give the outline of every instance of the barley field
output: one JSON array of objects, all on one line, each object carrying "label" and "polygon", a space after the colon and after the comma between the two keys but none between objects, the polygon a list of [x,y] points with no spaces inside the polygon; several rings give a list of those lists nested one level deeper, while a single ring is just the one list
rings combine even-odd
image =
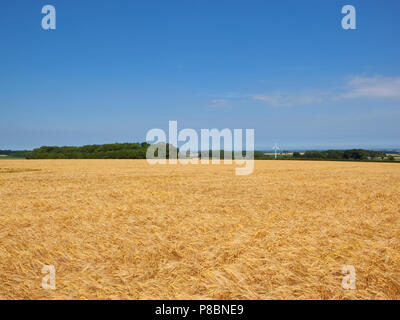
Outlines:
[{"label": "barley field", "polygon": [[[400,299],[400,165],[388,163],[277,161],[256,161],[254,174],[236,177],[233,165],[150,165],[144,160],[1,160],[0,168],[0,299]],[[43,265],[54,265],[56,272],[56,290],[42,289]],[[346,265],[354,266],[356,273],[356,290],[342,289],[342,268]]]}]

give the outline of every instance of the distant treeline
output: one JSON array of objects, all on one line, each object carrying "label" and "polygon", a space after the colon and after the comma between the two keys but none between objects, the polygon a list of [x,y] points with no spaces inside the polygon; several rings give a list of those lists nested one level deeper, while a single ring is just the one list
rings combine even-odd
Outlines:
[{"label": "distant treeline", "polygon": [[31,151],[23,150],[19,151],[7,150],[0,150],[0,155],[4,156],[15,157],[26,157],[26,155]]},{"label": "distant treeline", "polygon": [[[234,152],[230,151],[230,152],[222,150],[210,150],[206,151],[198,152],[198,157],[200,158],[209,156],[207,157],[211,159],[213,158],[216,159],[224,159],[225,155],[225,153],[227,153],[227,157],[233,159],[237,158],[247,158],[245,157],[250,155],[244,151],[243,152],[239,152],[239,157],[237,156],[238,152]],[[262,154],[264,153],[256,151],[254,153],[254,158],[258,154],[264,155]]]},{"label": "distant treeline", "polygon": [[[87,145],[79,147],[67,146],[62,147],[52,146],[45,146],[33,150],[26,155],[26,159],[145,159],[147,150],[151,144],[144,142],[142,143],[120,143],[97,145]],[[169,157],[170,144],[166,144],[166,157]]]},{"label": "distant treeline", "polygon": [[[87,145],[79,147],[69,146],[60,147],[54,146],[45,146],[29,151],[0,150],[0,155],[6,155],[10,157],[24,157],[28,159],[145,159],[147,150],[151,145],[146,142],[140,143],[120,143],[97,145]],[[285,151],[277,155],[279,159],[296,160],[294,159],[317,160],[384,160],[386,156],[386,152],[360,149],[351,149],[348,150],[307,151],[303,153],[297,152],[290,153]],[[259,151],[254,151],[254,159],[261,160],[275,159],[274,155],[269,154]],[[224,159],[224,150],[212,151],[207,152],[210,158],[217,158]],[[169,158],[170,150],[176,150],[177,154],[180,150],[169,144],[164,144],[166,149],[166,158]],[[388,156],[387,160],[394,160],[393,156]],[[242,157],[246,157],[246,152],[242,152]],[[197,155],[201,158],[201,152]],[[157,152],[153,155],[158,156]]]},{"label": "distant treeline", "polygon": [[383,160],[386,156],[385,152],[378,151],[359,149],[352,149],[348,150],[337,150],[315,151],[307,151],[303,154],[296,152],[293,153],[293,158],[308,159],[312,159],[343,160]]},{"label": "distant treeline", "polygon": [[[358,149],[352,149],[350,150],[337,150],[315,151],[307,151],[302,154],[298,152],[294,152],[289,155],[289,152],[278,153],[276,158],[283,159],[306,159],[311,160],[315,159],[326,160],[380,160],[386,157],[386,152],[368,150]],[[254,151],[254,159],[259,160],[264,160],[275,159],[275,155],[268,154],[258,151]],[[221,151],[221,160],[223,157],[224,153],[225,152]],[[243,152],[243,156],[245,156],[245,152]],[[211,158],[211,151],[210,156]]]}]

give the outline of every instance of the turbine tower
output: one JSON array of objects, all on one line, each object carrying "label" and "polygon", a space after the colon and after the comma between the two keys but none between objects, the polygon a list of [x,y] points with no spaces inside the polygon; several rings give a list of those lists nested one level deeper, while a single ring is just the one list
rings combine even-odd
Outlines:
[{"label": "turbine tower", "polygon": [[277,150],[281,149],[280,148],[278,144],[276,142],[273,147],[273,148],[275,152],[275,160],[277,157]]}]

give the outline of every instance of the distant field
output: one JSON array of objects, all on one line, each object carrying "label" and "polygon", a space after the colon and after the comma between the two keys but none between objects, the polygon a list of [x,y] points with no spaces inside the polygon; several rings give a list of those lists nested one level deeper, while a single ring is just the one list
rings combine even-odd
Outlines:
[{"label": "distant field", "polygon": [[26,158],[20,157],[12,157],[1,155],[0,156],[0,160],[23,160]]},{"label": "distant field", "polygon": [[400,154],[388,154],[388,156],[393,156],[395,159],[395,161],[400,161]]},{"label": "distant field", "polygon": [[[293,152],[283,153],[282,154],[279,152],[278,151],[277,155],[292,156],[293,156]],[[265,153],[264,154],[264,155],[273,156],[275,156],[275,153],[273,152],[267,152]],[[302,154],[304,154],[303,152]]]},{"label": "distant field", "polygon": [[[234,176],[234,166],[170,165],[149,166],[145,160],[33,160],[25,161],[5,160],[0,162],[0,299],[17,299],[102,299],[107,298],[142,299],[400,299],[400,165],[390,163],[294,161],[256,161],[254,174],[247,176]],[[43,264],[55,265],[57,290],[41,289]],[[356,271],[357,290],[342,290],[343,265],[353,265]]]}]

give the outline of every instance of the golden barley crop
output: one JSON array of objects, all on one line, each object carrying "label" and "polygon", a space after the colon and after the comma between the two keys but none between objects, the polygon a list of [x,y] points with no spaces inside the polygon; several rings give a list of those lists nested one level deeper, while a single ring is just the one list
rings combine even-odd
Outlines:
[{"label": "golden barley crop", "polygon": [[[1,160],[0,168],[0,298],[9,299],[381,299],[400,299],[400,165],[388,163],[274,161],[256,161],[254,174],[236,177],[233,165],[150,165],[144,160]],[[43,265],[54,265],[56,272],[56,290],[42,289]],[[346,265],[354,266],[356,273],[356,290],[342,289],[342,268]]]}]

